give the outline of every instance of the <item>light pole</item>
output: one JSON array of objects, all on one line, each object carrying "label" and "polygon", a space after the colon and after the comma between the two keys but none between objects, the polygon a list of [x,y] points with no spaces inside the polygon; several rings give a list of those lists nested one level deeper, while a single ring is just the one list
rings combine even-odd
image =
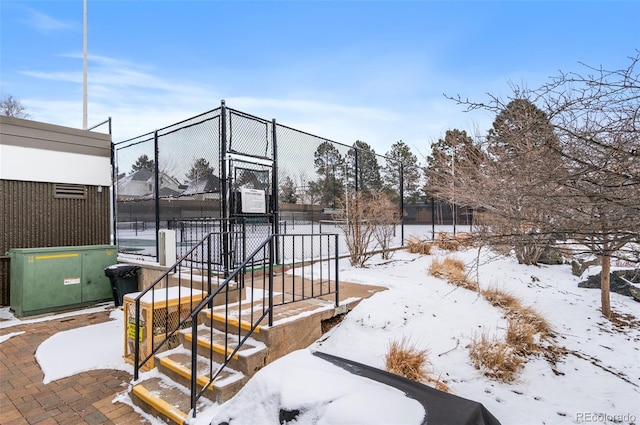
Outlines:
[{"label": "light pole", "polygon": [[88,104],[87,97],[87,0],[83,0],[83,129],[86,130],[88,129]]}]

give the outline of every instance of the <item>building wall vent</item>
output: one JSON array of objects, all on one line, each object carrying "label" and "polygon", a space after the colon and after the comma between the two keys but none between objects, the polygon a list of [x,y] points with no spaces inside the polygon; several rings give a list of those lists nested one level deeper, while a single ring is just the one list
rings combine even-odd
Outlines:
[{"label": "building wall vent", "polygon": [[70,184],[54,184],[54,198],[77,199],[86,199],[87,194],[87,190],[86,186],[82,185]]}]

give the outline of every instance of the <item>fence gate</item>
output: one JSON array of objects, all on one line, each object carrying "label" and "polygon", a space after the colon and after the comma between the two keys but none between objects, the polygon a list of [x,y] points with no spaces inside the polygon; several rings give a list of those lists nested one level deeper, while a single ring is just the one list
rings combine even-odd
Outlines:
[{"label": "fence gate", "polygon": [[223,206],[223,215],[233,228],[228,230],[238,230],[240,225],[245,235],[245,251],[248,255],[273,233],[278,233],[277,168],[275,139],[273,123],[227,108],[222,104],[222,113],[226,127],[222,129],[222,146],[221,165],[227,193],[223,195],[227,202]]}]

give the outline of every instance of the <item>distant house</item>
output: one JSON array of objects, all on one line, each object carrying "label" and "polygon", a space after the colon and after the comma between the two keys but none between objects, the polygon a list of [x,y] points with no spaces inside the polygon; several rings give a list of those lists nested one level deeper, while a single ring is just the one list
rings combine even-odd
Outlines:
[{"label": "distant house", "polygon": [[216,176],[211,174],[209,175],[195,179],[188,183],[186,189],[183,190],[182,197],[187,197],[194,200],[201,200],[220,199],[221,180]]},{"label": "distant house", "polygon": [[[117,186],[117,194],[118,200],[152,199],[155,195],[154,190],[155,179],[154,172],[146,168],[143,168],[139,170],[118,179]],[[161,172],[159,176],[159,193],[161,198],[181,196],[181,185],[176,179]]]}]

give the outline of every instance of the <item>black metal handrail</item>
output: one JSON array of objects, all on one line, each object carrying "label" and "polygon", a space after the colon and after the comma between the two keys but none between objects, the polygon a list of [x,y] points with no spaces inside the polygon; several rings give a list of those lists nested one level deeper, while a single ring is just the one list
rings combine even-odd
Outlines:
[{"label": "black metal handrail", "polygon": [[[338,234],[278,234],[270,236],[259,246],[206,298],[201,301],[191,314],[192,337],[191,408],[195,418],[197,402],[239,351],[242,346],[266,317],[269,326],[273,326],[273,307],[293,302],[335,294],[335,305],[339,307],[338,250]],[[221,349],[224,359],[214,370],[213,353],[213,327],[209,327],[209,378],[204,385],[198,383],[197,374],[198,316],[223,290],[225,294],[225,327]],[[251,283],[251,291],[244,303],[240,298],[237,303],[237,329],[230,329],[229,320],[231,308],[228,301],[229,284],[242,276]],[[296,293],[296,273],[290,274],[291,290],[286,294],[284,269],[295,268],[299,271],[298,281],[301,285],[301,292]],[[278,270],[282,271],[281,276],[281,295],[279,300],[274,300],[274,292],[278,283],[275,275]],[[242,311],[247,305],[251,306],[248,313],[248,320],[242,320]],[[319,273],[314,276],[314,264],[320,262]],[[311,276],[304,276],[307,267],[311,267]],[[285,259],[282,264],[276,264],[275,258]],[[254,313],[255,304],[261,304],[261,309]],[[230,339],[234,339],[235,347],[230,349]],[[323,262],[327,262],[327,271],[323,272]],[[262,296],[257,295],[262,287]]]},{"label": "black metal handrail", "polygon": [[[135,297],[134,381],[138,381],[140,369],[161,350],[173,348],[179,344],[179,331],[192,327],[191,406],[195,418],[197,401],[212,384],[264,319],[272,327],[274,306],[335,294],[335,305],[339,306],[338,251],[338,234],[276,234],[270,236],[248,255],[237,253],[244,259],[229,274],[220,274],[214,289],[213,279],[216,271],[212,265],[219,264],[216,254],[230,251],[223,248],[234,238],[243,238],[247,235],[243,232],[212,232],[194,246],[147,288]],[[203,385],[197,381],[198,329],[198,317],[205,308],[213,308],[214,297],[224,296],[224,320],[223,345],[217,349],[224,355],[224,360],[214,368],[213,326],[209,327],[209,366],[208,381]],[[142,301],[153,311],[146,327],[149,331],[143,356],[141,346]],[[237,306],[232,306],[229,301],[230,290],[235,282],[238,291]],[[240,294],[246,280],[251,281],[251,291],[244,300]],[[237,307],[237,324],[229,325],[230,310]],[[295,267],[298,273],[288,273],[290,289],[286,288],[284,271]],[[243,319],[243,309],[250,305],[248,321]],[[177,276],[178,286],[170,286],[170,276]],[[177,306],[173,301],[170,309],[169,298],[178,298]],[[186,288],[181,285],[186,278],[190,282]],[[274,300],[275,289],[281,294]],[[314,265],[319,262],[320,266],[316,273]],[[255,305],[261,306],[254,312]],[[276,259],[282,259],[278,265]]]},{"label": "black metal handrail", "polygon": [[[223,270],[214,270],[211,264],[220,264],[219,260],[213,261],[213,251],[222,252],[220,247],[226,234],[228,240],[233,237],[237,238],[242,237],[242,232],[211,232],[179,258],[176,263],[158,277],[150,286],[139,293],[135,298],[135,331],[134,354],[134,380],[138,379],[140,369],[157,353],[167,344],[171,345],[177,343],[177,333],[189,326],[190,314],[193,306],[195,290],[208,295],[212,292],[213,278],[214,273],[222,274]],[[145,298],[149,298],[148,304],[151,308],[151,324],[147,324],[148,332],[152,332],[147,339],[146,344],[151,344],[145,351],[146,355],[141,360],[141,303]],[[170,318],[169,299],[177,297],[179,303],[174,307],[178,314],[176,319],[174,314]],[[179,283],[172,289],[169,280],[171,276],[176,276]],[[183,289],[187,292],[188,298],[183,304]],[[183,288],[182,284],[188,277],[189,287]],[[156,317],[156,310],[162,311],[161,317]],[[175,296],[170,297],[172,291],[176,292]],[[244,259],[244,251],[239,254]],[[161,307],[164,302],[164,308],[160,309],[155,307]],[[165,291],[158,294],[158,289]]]}]

